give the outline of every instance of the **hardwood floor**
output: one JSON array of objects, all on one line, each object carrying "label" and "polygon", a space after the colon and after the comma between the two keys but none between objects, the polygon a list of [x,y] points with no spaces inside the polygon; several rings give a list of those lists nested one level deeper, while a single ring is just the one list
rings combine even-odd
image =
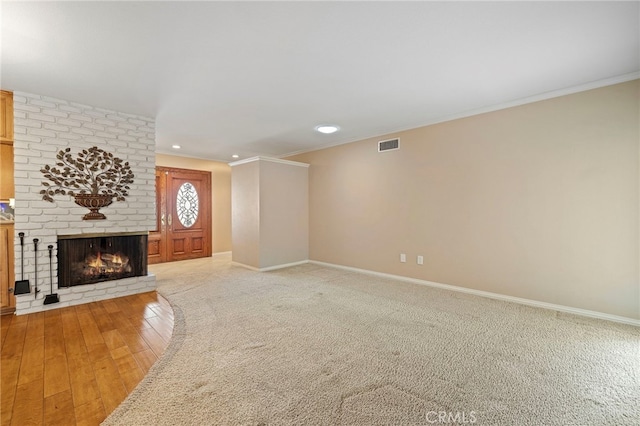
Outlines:
[{"label": "hardwood floor", "polygon": [[8,315],[0,317],[1,352],[0,357],[1,392],[0,425],[97,425],[120,404],[141,380],[168,345],[173,329],[173,312],[167,301],[154,292],[140,294],[20,316]]}]

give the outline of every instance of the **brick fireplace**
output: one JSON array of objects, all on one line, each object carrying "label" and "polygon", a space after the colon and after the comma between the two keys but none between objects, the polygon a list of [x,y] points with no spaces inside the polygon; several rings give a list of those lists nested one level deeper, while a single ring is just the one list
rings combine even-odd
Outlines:
[{"label": "brick fireplace", "polygon": [[[140,235],[146,237],[147,233],[155,228],[155,123],[153,119],[42,96],[14,91],[15,136],[14,151],[16,197],[15,204],[15,228],[16,278],[20,280],[20,247],[19,232],[25,232],[25,279],[29,279],[32,285],[31,293],[16,296],[16,314],[24,314],[154,290],[156,286],[155,276],[147,274],[146,262],[142,270],[131,276],[126,265],[112,280],[103,280],[103,275],[122,261],[111,257],[116,253],[100,252],[100,259],[92,252],[87,255],[97,277],[82,285],[71,285],[59,280],[58,262],[63,242],[75,238],[85,241],[99,234],[102,239],[90,244],[107,247],[117,235]],[[129,163],[135,178],[125,202],[115,202],[100,211],[106,215],[106,220],[82,220],[88,210],[75,204],[70,196],[56,195],[53,203],[42,200],[41,190],[44,179],[40,169],[45,165],[55,165],[58,151],[68,148],[74,153],[94,146],[98,147]],[[53,291],[59,294],[60,303],[43,305],[44,298],[50,289],[48,245],[53,245]],[[34,293],[36,254],[38,268],[37,275],[38,295]],[[35,237],[40,240],[37,255],[32,241]]]}]

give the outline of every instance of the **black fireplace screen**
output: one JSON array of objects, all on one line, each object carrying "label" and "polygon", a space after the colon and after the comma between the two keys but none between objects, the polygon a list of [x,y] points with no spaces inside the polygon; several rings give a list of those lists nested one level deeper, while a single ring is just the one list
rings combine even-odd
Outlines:
[{"label": "black fireplace screen", "polygon": [[147,235],[113,234],[106,234],[98,236],[58,237],[58,287],[66,287],[93,283],[130,277],[147,275]]}]

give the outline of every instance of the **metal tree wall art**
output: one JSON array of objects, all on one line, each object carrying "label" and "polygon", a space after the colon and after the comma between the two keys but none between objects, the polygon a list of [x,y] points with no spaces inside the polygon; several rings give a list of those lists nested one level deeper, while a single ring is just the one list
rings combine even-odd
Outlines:
[{"label": "metal tree wall art", "polygon": [[70,148],[59,151],[56,157],[57,161],[55,166],[46,165],[40,170],[49,182],[43,180],[42,185],[46,188],[40,191],[43,200],[51,202],[56,194],[73,196],[76,204],[88,208],[91,212],[84,216],[83,220],[107,219],[98,209],[110,205],[115,197],[117,201],[124,201],[128,195],[129,185],[133,183],[134,175],[131,170],[129,163],[95,146],[78,153],[75,158],[70,152]]}]

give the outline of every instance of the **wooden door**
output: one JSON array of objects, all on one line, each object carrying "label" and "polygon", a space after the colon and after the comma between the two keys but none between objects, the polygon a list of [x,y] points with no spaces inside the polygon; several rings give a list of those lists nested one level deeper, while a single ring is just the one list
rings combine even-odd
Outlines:
[{"label": "wooden door", "polygon": [[205,257],[211,256],[211,176],[210,172],[158,167],[156,171],[156,193],[157,229],[149,234],[149,263],[156,263]]}]

